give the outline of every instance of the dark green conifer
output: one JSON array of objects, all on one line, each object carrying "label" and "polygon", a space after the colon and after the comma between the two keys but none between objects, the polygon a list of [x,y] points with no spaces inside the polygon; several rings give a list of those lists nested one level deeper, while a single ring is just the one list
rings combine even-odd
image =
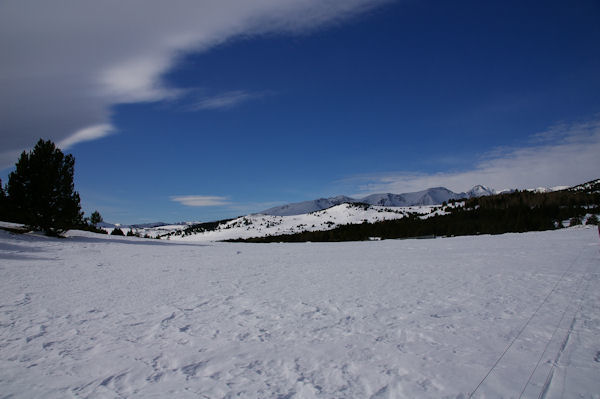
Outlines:
[{"label": "dark green conifer", "polygon": [[96,209],[91,215],[90,220],[90,224],[94,226],[95,228],[99,223],[103,222],[103,219],[99,212]]},{"label": "dark green conifer", "polygon": [[58,235],[68,229],[81,225],[83,215],[81,211],[79,194],[74,190],[74,156],[66,155],[51,142],[40,139],[32,151],[28,153],[24,151],[21,155],[16,165],[16,170],[10,174],[7,189],[10,216],[12,220],[25,224],[33,229],[41,230],[50,235]]}]

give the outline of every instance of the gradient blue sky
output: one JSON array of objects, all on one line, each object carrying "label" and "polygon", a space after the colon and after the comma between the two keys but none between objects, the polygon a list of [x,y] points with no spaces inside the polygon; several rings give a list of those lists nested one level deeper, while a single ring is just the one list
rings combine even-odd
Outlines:
[{"label": "gradient blue sky", "polygon": [[[596,1],[324,1],[261,1],[244,11],[237,1],[213,2],[153,2],[117,21],[118,1],[100,16],[83,6],[57,11],[51,6],[8,1],[0,6],[1,38],[0,82],[8,88],[0,98],[5,110],[0,116],[3,167],[13,164],[19,151],[31,148],[39,137],[55,140],[76,157],[76,186],[87,214],[97,208],[107,221],[125,223],[157,221],[212,220],[259,211],[278,204],[341,194],[358,196],[378,192],[407,192],[442,185],[459,192],[479,183],[498,189],[569,185],[600,177],[600,4]],[[44,12],[57,20],[55,25],[40,21],[35,28],[22,28],[31,15]],[[86,23],[58,24],[79,16],[81,23],[97,17],[103,22],[92,28]],[[53,36],[51,49],[43,52],[38,42]],[[4,183],[11,170],[8,166],[0,175]],[[198,12],[199,22],[185,17]],[[81,48],[86,58],[73,55]]]}]

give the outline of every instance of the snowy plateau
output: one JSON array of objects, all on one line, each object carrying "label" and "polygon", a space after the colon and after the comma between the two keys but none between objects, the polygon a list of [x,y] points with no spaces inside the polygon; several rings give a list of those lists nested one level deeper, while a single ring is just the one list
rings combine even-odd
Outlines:
[{"label": "snowy plateau", "polygon": [[427,240],[393,240],[334,243],[271,244],[206,243],[140,239],[71,231],[62,239],[0,231],[0,398],[522,398],[600,398],[600,244],[596,228],[580,226],[550,231],[516,234],[468,236]]}]

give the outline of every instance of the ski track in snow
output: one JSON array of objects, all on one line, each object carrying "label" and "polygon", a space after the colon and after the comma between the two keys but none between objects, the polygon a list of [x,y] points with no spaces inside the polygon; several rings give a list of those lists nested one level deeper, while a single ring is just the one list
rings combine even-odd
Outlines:
[{"label": "ski track in snow", "polygon": [[531,397],[560,398],[600,398],[600,247],[596,230],[581,227],[548,232],[421,240],[392,240],[372,242],[280,244],[193,244],[101,236],[74,231],[67,240],[0,232],[0,398],[167,398],[469,398]]}]

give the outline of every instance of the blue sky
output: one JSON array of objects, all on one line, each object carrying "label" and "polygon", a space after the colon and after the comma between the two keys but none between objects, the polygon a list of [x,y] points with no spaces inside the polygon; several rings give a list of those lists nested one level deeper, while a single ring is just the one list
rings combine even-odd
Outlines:
[{"label": "blue sky", "polygon": [[[20,150],[31,148],[39,137],[53,139],[76,157],[76,186],[87,214],[97,208],[107,221],[125,223],[157,221],[212,220],[255,212],[279,204],[342,194],[359,196],[379,192],[409,192],[442,185],[459,192],[479,183],[498,189],[569,185],[600,177],[600,4],[595,1],[552,2],[522,1],[304,1],[196,2],[150,2],[142,9],[121,10],[124,17],[115,17],[119,2],[98,11],[89,3],[73,5],[69,12],[9,1],[1,5],[0,51],[6,55],[0,63],[5,87],[2,138],[3,183]],[[40,19],[35,29],[23,29],[24,23],[43,11],[52,22]]]}]

